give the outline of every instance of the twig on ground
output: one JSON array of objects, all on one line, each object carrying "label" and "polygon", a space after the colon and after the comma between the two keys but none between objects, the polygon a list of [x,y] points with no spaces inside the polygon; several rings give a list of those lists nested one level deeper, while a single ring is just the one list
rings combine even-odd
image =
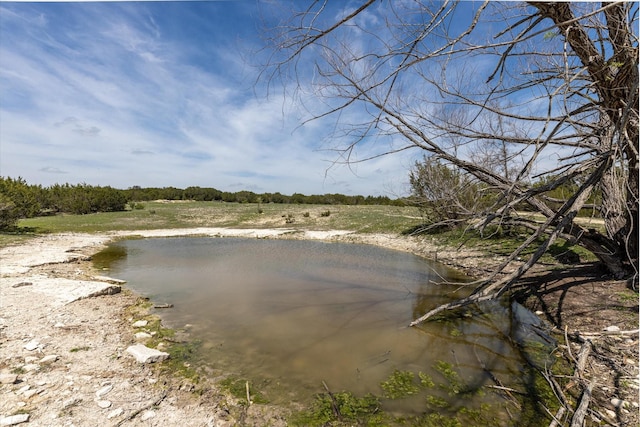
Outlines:
[{"label": "twig on ground", "polygon": [[552,418],[552,422],[549,425],[549,427],[556,427],[561,426],[560,421],[567,409],[563,406],[558,409],[557,414],[553,415],[545,406],[545,409]]},{"label": "twig on ground", "polygon": [[116,424],[115,427],[120,427],[120,426],[136,417],[137,415],[146,410],[152,407],[157,406],[168,396],[165,392],[161,397],[147,405],[137,410],[132,413],[127,417]]},{"label": "twig on ground", "polygon": [[571,350],[571,345],[568,336],[568,328],[569,327],[565,326],[564,334],[566,346],[567,348],[567,352],[569,356],[574,362],[575,363],[577,363],[577,361],[574,357]]},{"label": "twig on ground", "polygon": [[640,329],[636,329],[632,330],[610,331],[595,332],[587,333],[580,332],[578,335],[580,337],[596,337],[614,335],[637,335],[640,333]]},{"label": "twig on ground", "polygon": [[592,346],[591,340],[586,340],[580,349],[578,355],[578,359],[576,365],[576,370],[574,376],[578,378],[582,378],[582,375],[586,365]]},{"label": "twig on ground", "polygon": [[571,423],[571,427],[582,427],[583,425],[585,416],[586,416],[589,405],[591,398],[592,391],[595,384],[595,380],[592,380],[589,384],[584,391],[578,407],[575,412]]},{"label": "twig on ground", "polygon": [[546,368],[545,371],[541,371],[541,373],[549,384],[553,392],[558,400],[561,404],[566,410],[570,410],[573,412],[568,404],[566,397],[563,392],[562,388],[551,374],[550,374]]}]

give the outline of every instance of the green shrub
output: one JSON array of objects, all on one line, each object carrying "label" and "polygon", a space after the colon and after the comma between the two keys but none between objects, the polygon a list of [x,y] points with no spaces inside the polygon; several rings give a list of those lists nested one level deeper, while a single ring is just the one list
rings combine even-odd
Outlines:
[{"label": "green shrub", "polygon": [[15,226],[20,216],[15,204],[9,197],[4,194],[0,193],[0,230],[5,229],[9,229]]},{"label": "green shrub", "polygon": [[41,187],[29,185],[21,178],[16,179],[0,177],[0,229],[7,229],[15,226],[19,218],[29,218],[38,215],[42,209],[43,192]]}]

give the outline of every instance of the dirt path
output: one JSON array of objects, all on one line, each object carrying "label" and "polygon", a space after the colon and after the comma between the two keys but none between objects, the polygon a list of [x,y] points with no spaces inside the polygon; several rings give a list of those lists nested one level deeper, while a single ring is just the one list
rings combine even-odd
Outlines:
[{"label": "dirt path", "polygon": [[[119,283],[91,270],[90,256],[100,250],[111,240],[127,236],[160,237],[184,235],[311,239],[372,244],[426,256],[472,273],[481,273],[498,261],[473,251],[445,250],[424,239],[389,235],[357,235],[344,230],[322,231],[297,231],[282,229],[244,229],[199,228],[195,229],[159,230],[97,234],[61,234],[38,237],[24,244],[0,248],[0,426],[25,421],[31,426],[230,426],[240,424],[282,426],[287,425],[281,414],[261,405],[246,406],[212,387],[199,385],[199,394],[193,393],[193,385],[186,380],[161,374],[154,364],[138,363],[126,349],[137,342],[135,334],[145,329],[132,326],[137,320],[127,309],[139,299]],[[608,369],[601,369],[599,381],[606,390],[597,393],[607,417],[618,425],[627,425],[626,420],[637,420],[638,360],[637,336],[614,337],[625,350],[617,354],[620,364],[617,378]],[[565,294],[554,293],[554,284],[578,292],[579,288],[566,277],[555,281],[545,278],[550,284],[546,292],[525,297],[540,304],[540,314],[553,322],[552,306],[562,299],[565,317],[558,322],[558,327],[571,326],[572,330],[581,328],[581,323],[572,323],[585,314],[571,309]],[[627,329],[637,324],[637,317],[624,312],[623,322],[613,316],[623,311],[613,309],[596,322],[589,324],[590,332],[599,332],[604,325]],[[637,310],[637,301],[626,301],[626,307]],[[622,292],[625,285],[611,282],[610,286],[618,286]]]}]

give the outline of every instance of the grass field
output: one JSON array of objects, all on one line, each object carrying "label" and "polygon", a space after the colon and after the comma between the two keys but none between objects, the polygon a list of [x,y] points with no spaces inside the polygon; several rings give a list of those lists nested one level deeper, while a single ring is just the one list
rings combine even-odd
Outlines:
[{"label": "grass field", "polygon": [[[398,234],[411,231],[423,222],[418,209],[414,207],[363,205],[324,205],[268,204],[180,201],[156,201],[137,204],[143,208],[120,212],[100,213],[84,215],[60,215],[23,219],[18,224],[18,231],[11,233],[0,233],[0,247],[19,243],[40,234],[67,232],[79,232],[90,233],[114,231],[206,227],[246,228],[274,228],[324,230],[348,230],[360,233],[385,233]],[[483,238],[473,231],[455,230],[440,233],[433,237],[442,244],[451,247],[465,246],[498,255],[506,255],[526,238],[518,234],[496,235],[489,239]],[[572,250],[577,251],[583,260],[596,260],[593,255],[581,248],[565,246],[566,241],[559,239],[542,261],[553,262],[551,256]],[[535,245],[525,251],[524,256],[530,255],[535,249]],[[592,225],[594,220],[588,219]]]},{"label": "grass field", "polygon": [[361,233],[401,233],[421,223],[420,211],[413,207],[382,206],[310,205],[278,204],[260,204],[213,202],[195,202],[187,201],[167,202],[157,201],[138,204],[145,208],[118,212],[100,213],[84,215],[60,215],[32,218],[18,221],[19,232],[0,234],[0,246],[15,243],[37,234],[68,232],[83,232],[88,233],[127,230],[205,227],[251,228],[276,228],[325,230],[340,229],[355,231]]}]

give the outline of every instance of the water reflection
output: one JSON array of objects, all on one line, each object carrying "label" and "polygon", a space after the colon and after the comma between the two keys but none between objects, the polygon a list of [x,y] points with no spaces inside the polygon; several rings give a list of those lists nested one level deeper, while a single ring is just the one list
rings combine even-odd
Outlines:
[{"label": "water reflection", "polygon": [[[509,341],[511,321],[501,305],[483,307],[484,312],[474,307],[470,316],[408,328],[410,322],[438,304],[460,297],[460,289],[431,283],[452,276],[449,270],[412,255],[370,246],[300,241],[193,238],[173,238],[126,241],[111,246],[109,252],[96,256],[95,261],[110,264],[111,274],[127,280],[133,289],[152,298],[153,302],[174,304],[174,308],[161,313],[164,323],[176,328],[191,324],[193,336],[205,341],[202,357],[214,370],[260,380],[272,401],[303,400],[320,391],[323,380],[335,390],[350,390],[357,394],[380,393],[380,385],[395,369],[426,373],[442,381],[443,374],[433,367],[441,362],[453,366],[466,383],[478,388],[491,382],[489,371],[508,382],[522,371],[522,359]],[[393,404],[400,411],[421,411],[424,403],[409,400]],[[481,402],[494,397],[475,397]]]}]

